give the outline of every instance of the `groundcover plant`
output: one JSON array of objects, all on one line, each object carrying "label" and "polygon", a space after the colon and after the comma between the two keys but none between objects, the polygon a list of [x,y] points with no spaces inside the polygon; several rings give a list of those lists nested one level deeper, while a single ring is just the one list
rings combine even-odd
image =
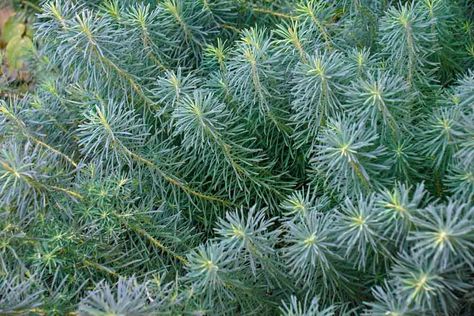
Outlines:
[{"label": "groundcover plant", "polygon": [[331,0],[257,1],[233,0],[85,1],[55,0],[41,2],[34,29],[36,78],[34,90],[26,95],[5,97],[0,102],[0,314],[35,315],[466,315],[474,315],[474,58],[473,3],[468,0]]}]

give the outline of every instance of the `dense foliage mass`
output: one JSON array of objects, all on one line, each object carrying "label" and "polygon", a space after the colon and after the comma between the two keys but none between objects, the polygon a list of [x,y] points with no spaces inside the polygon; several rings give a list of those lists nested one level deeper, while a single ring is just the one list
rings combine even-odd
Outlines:
[{"label": "dense foliage mass", "polygon": [[229,315],[474,315],[474,35],[471,0],[339,0],[255,1],[235,0],[85,1],[55,0],[42,2],[35,29],[37,86],[32,94],[0,100],[0,314],[152,315],[156,314]]}]

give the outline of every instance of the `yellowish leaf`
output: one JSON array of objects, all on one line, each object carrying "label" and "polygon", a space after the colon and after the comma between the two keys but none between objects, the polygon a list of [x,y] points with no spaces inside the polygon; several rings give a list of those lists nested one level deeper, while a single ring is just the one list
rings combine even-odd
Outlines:
[{"label": "yellowish leaf", "polygon": [[8,65],[11,70],[19,70],[23,67],[24,63],[31,55],[34,49],[33,44],[30,38],[26,37],[19,37],[19,36],[11,39],[7,44],[5,57]]}]

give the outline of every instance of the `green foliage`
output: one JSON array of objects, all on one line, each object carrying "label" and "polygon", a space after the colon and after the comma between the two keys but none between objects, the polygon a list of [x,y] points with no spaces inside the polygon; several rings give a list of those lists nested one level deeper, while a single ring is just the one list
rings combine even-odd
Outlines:
[{"label": "green foliage", "polygon": [[[317,299],[314,299],[308,304],[306,298],[303,305],[296,300],[298,299],[294,296],[291,296],[290,304],[283,302],[283,306],[281,308],[281,314],[289,316],[290,315],[307,316],[311,315],[316,316],[329,316],[334,315],[334,308],[335,307],[331,306],[321,311]],[[310,305],[308,308],[304,305]]]},{"label": "green foliage", "polygon": [[0,314],[51,315],[276,315],[473,315],[474,233],[474,38],[472,5],[463,0],[382,1],[360,0],[237,1],[215,0],[118,1],[46,0],[41,3],[32,44],[37,48],[38,82],[32,92],[20,98],[1,93],[0,107]]}]

